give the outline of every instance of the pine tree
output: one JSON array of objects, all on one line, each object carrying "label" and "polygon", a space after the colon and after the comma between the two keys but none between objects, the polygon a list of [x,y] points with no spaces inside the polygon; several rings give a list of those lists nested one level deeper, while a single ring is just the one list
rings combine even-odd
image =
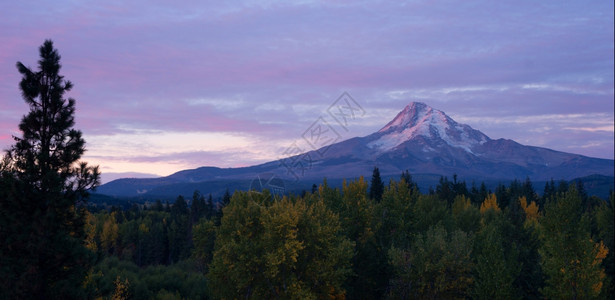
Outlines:
[{"label": "pine tree", "polygon": [[436,193],[440,199],[445,200],[449,206],[453,203],[455,196],[456,196],[453,189],[453,183],[449,181],[448,181],[447,177],[440,177],[439,183],[436,187]]},{"label": "pine tree", "polygon": [[544,188],[542,197],[539,200],[538,205],[541,210],[545,208],[544,207],[545,203],[549,201],[554,197],[556,193],[556,189],[554,180],[552,178],[550,181],[545,184],[545,188]]},{"label": "pine tree", "polygon": [[523,185],[523,196],[525,196],[528,202],[528,203],[538,201],[538,197],[535,191],[532,183],[529,177],[526,177],[526,179]]},{"label": "pine tree", "polygon": [[38,71],[34,71],[18,61],[17,68],[22,76],[20,87],[23,99],[30,108],[29,113],[23,117],[19,127],[22,137],[14,137],[16,143],[7,152],[0,166],[0,241],[0,298],[82,298],[81,291],[90,260],[90,253],[84,245],[84,225],[85,209],[84,204],[89,196],[88,192],[99,184],[98,167],[90,167],[79,159],[85,151],[85,142],[80,131],[74,129],[75,99],[63,97],[74,86],[60,75],[60,56],[50,40],[46,40],[39,50]]},{"label": "pine tree", "polygon": [[[510,196],[509,190],[504,184],[500,183],[495,189],[494,193],[497,200],[497,204],[501,209],[505,209],[509,205],[511,197],[510,199],[509,194]],[[512,182],[510,186],[514,188],[516,180]]]},{"label": "pine tree", "polygon": [[189,212],[187,204],[183,196],[179,195],[172,206],[170,214],[170,221],[168,230],[169,240],[169,263],[174,263],[189,256],[190,247],[189,240],[189,229],[191,226]]},{"label": "pine tree", "polygon": [[418,187],[416,183],[415,181],[414,183],[412,176],[407,169],[401,174],[400,180],[400,182],[402,178],[404,181],[408,186],[410,190],[415,189],[419,190],[418,189]]},{"label": "pine tree", "polygon": [[158,212],[164,211],[164,205],[163,207],[162,203],[160,199],[157,199],[154,205],[153,210],[156,211],[160,211]]},{"label": "pine tree", "polygon": [[190,208],[191,220],[191,224],[196,224],[200,218],[204,217],[205,216],[207,212],[206,211],[207,209],[204,196],[197,190],[195,190],[193,194],[193,195]]},{"label": "pine tree", "polygon": [[225,192],[222,199],[222,207],[223,207],[227,206],[230,202],[231,198],[231,195],[228,189],[228,187],[225,191]]},{"label": "pine tree", "polygon": [[215,207],[213,202],[213,198],[211,194],[211,192],[208,196],[208,199],[206,205],[206,211],[205,215],[207,219],[211,219],[214,216],[215,212]]},{"label": "pine tree", "polygon": [[370,198],[375,200],[376,202],[380,202],[382,199],[382,195],[384,191],[384,184],[380,176],[380,173],[378,167],[375,167],[373,170],[372,178],[370,186]]}]

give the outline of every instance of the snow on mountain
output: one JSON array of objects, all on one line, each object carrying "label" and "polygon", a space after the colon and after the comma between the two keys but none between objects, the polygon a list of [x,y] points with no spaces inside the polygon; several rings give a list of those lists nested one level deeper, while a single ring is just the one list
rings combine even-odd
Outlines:
[{"label": "snow on mountain", "polygon": [[422,136],[432,140],[437,139],[441,139],[449,145],[453,147],[460,148],[470,153],[473,153],[472,149],[477,145],[481,145],[491,139],[478,131],[471,128],[470,126],[457,123],[443,112],[419,102],[413,102],[405,107],[394,119],[376,133],[381,136],[367,145],[370,148],[381,152],[385,152],[393,149],[402,144],[419,136]]}]

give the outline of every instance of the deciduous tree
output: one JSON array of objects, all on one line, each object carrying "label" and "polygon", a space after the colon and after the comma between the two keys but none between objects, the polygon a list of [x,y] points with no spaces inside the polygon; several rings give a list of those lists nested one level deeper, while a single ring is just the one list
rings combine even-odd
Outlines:
[{"label": "deciduous tree", "polygon": [[273,200],[268,192],[261,193],[255,192],[235,192],[229,204],[224,209],[221,225],[217,233],[214,252],[209,274],[212,290],[215,297],[231,299],[245,298],[250,299],[311,299],[344,296],[342,283],[350,272],[350,259],[352,255],[352,243],[342,235],[342,229],[338,217],[330,211],[316,195],[308,194],[313,198],[309,205],[303,198],[286,198]]}]

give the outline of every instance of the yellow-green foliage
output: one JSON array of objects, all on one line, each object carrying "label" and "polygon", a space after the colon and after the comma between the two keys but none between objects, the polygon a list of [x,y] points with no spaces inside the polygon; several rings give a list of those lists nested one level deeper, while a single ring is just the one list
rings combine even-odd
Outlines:
[{"label": "yellow-green foliage", "polygon": [[115,246],[118,237],[118,233],[119,227],[116,221],[116,212],[111,212],[105,220],[103,224],[101,236],[101,244],[103,251],[111,252]]},{"label": "yellow-green foliage", "polygon": [[116,280],[114,281],[115,289],[114,293],[111,297],[112,300],[126,300],[131,298],[130,289],[130,283],[128,279],[121,280],[120,276],[117,276]]},{"label": "yellow-green foliage", "polygon": [[411,239],[412,230],[414,225],[413,208],[419,196],[418,191],[410,189],[403,179],[400,181],[391,181],[389,186],[385,187],[382,200],[378,208],[377,217],[380,221],[380,234],[379,238],[387,245],[393,244],[397,246],[401,246],[408,245]]},{"label": "yellow-green foliage", "polygon": [[194,259],[197,266],[201,271],[206,271],[207,267],[212,260],[212,256],[215,239],[216,226],[212,220],[202,219],[201,221],[193,226],[193,242],[194,246],[191,257]]},{"label": "yellow-green foliage", "polygon": [[525,196],[519,198],[520,204],[525,213],[525,218],[524,225],[527,226],[531,226],[536,227],[538,224],[539,217],[540,217],[538,205],[533,200],[532,202],[528,204]]},{"label": "yellow-green foliage", "polygon": [[350,270],[350,259],[352,255],[352,243],[341,234],[341,228],[338,217],[334,214],[317,198],[311,199],[309,205],[303,198],[285,198],[274,201],[269,193],[238,192],[233,195],[230,203],[224,210],[220,228],[217,234],[216,246],[209,274],[213,295],[222,298],[279,298],[312,299],[343,295],[344,291],[342,285]]},{"label": "yellow-green foliage", "polygon": [[501,210],[498,205],[496,195],[492,193],[493,194],[489,194],[482,204],[480,208],[480,212],[483,214],[487,212],[488,210],[492,210],[496,212],[500,212]]},{"label": "yellow-green foliage", "polygon": [[455,199],[452,205],[451,211],[453,219],[457,228],[467,233],[471,233],[475,232],[479,229],[480,223],[480,214],[479,209],[472,205],[469,198],[461,195],[455,197]]}]

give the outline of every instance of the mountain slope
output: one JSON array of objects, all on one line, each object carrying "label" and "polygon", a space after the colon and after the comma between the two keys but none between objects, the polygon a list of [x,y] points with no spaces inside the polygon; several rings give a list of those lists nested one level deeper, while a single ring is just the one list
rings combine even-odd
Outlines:
[{"label": "mountain slope", "polygon": [[545,148],[522,145],[512,140],[493,139],[467,125],[457,123],[443,112],[421,103],[413,102],[407,106],[392,120],[377,132],[364,137],[353,138],[288,159],[294,161],[309,157],[300,170],[290,170],[278,160],[255,166],[242,168],[226,168],[206,167],[178,172],[167,177],[152,179],[120,179],[101,186],[98,193],[117,196],[137,196],[154,192],[161,193],[166,189],[173,190],[173,186],[194,186],[200,182],[241,181],[248,189],[250,180],[264,173],[271,174],[284,179],[289,183],[294,181],[319,182],[325,177],[331,179],[352,178],[360,176],[370,176],[374,166],[378,166],[383,176],[397,176],[406,169],[415,174],[450,176],[457,173],[461,178],[483,180],[505,180],[530,178],[536,181],[570,179],[592,175],[614,176],[614,161],[561,152]]}]

